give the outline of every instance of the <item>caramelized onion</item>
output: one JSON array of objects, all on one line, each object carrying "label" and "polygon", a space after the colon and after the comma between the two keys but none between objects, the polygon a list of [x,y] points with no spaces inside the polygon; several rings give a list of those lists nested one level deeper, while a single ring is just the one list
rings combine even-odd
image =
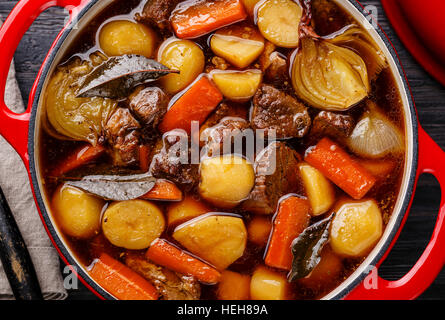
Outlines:
[{"label": "caramelized onion", "polygon": [[369,109],[362,117],[356,126],[348,140],[348,145],[351,150],[358,155],[369,158],[380,158],[392,153],[399,153],[403,151],[404,147],[404,143],[403,136],[399,128],[377,109],[377,107],[373,102],[369,102],[368,105]]}]

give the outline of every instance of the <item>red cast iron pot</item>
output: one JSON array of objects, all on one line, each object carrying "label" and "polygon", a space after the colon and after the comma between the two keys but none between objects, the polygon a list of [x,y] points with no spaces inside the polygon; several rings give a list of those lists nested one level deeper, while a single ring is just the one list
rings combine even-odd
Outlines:
[{"label": "red cast iron pot", "polygon": [[[445,154],[420,126],[405,74],[393,46],[382,30],[373,30],[364,16],[362,6],[354,0],[338,0],[336,1],[365,26],[386,55],[399,87],[404,107],[407,142],[407,152],[403,182],[394,212],[380,241],[358,269],[325,299],[415,299],[433,282],[445,263]],[[19,153],[28,170],[36,202],[44,225],[54,245],[65,263],[71,266],[85,285],[102,299],[110,299],[114,298],[90,278],[87,272],[66,244],[52,218],[46,197],[42,189],[39,164],[39,140],[41,108],[39,106],[47,79],[70,43],[78,32],[77,23],[81,28],[113,0],[21,0],[13,10],[0,30],[0,45],[2,56],[0,63],[0,132]],[[442,186],[442,200],[434,232],[429,244],[420,258],[408,274],[398,281],[387,281],[377,276],[378,267],[386,257],[397,238],[407,217],[418,178],[422,173],[430,173],[436,176]],[[41,68],[30,94],[28,110],[23,114],[16,114],[11,112],[4,103],[4,90],[10,63],[21,38],[37,16],[51,6],[62,6],[70,11],[71,19],[67,26],[62,30],[52,46]]]}]

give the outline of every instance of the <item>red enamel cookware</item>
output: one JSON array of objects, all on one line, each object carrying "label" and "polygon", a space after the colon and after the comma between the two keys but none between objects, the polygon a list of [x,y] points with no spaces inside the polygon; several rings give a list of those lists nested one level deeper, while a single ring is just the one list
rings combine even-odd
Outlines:
[{"label": "red enamel cookware", "polygon": [[[374,30],[363,16],[363,7],[355,0],[336,0],[339,4],[367,28],[375,41],[386,55],[393,74],[397,82],[404,106],[406,135],[406,148],[407,152],[402,187],[392,216],[380,241],[358,269],[336,289],[325,297],[325,299],[413,299],[420,295],[433,281],[444,265],[445,261],[445,165],[445,154],[420,126],[404,72],[393,47],[382,30]],[[78,32],[99,12],[114,0],[21,0],[13,10],[0,30],[0,45],[2,56],[0,63],[0,132],[20,154],[28,170],[36,202],[44,225],[54,245],[65,262],[74,267],[83,283],[100,297],[106,299],[114,298],[91,279],[66,244],[53,220],[48,204],[48,200],[42,189],[39,162],[39,142],[42,93],[47,85],[48,76],[55,68]],[[28,110],[23,114],[16,114],[11,112],[4,103],[4,90],[10,62],[21,38],[36,17],[49,7],[57,5],[65,7],[70,11],[71,19],[68,24],[60,33],[51,48],[41,68],[30,94]],[[442,201],[433,235],[425,251],[411,270],[399,281],[387,281],[378,277],[378,267],[386,257],[397,238],[407,217],[418,178],[422,173],[430,173],[436,176],[442,187]]]}]

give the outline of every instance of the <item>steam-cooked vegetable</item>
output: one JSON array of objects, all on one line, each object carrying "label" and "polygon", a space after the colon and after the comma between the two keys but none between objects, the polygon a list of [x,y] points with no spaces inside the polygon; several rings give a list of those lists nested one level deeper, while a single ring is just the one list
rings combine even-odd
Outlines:
[{"label": "steam-cooked vegetable", "polygon": [[355,153],[363,157],[372,158],[381,158],[391,153],[395,154],[403,152],[404,148],[404,144],[403,135],[400,129],[394,124],[381,112],[377,108],[374,102],[369,102],[368,104],[369,110],[363,115],[350,136],[347,143],[350,149]]},{"label": "steam-cooked vegetable", "polygon": [[167,210],[168,222],[168,226],[176,225],[180,224],[196,217],[202,215],[211,211],[205,204],[199,201],[192,196],[187,196],[180,202],[169,205]]},{"label": "steam-cooked vegetable", "polygon": [[56,190],[52,200],[52,207],[54,210],[56,218],[60,226],[65,233],[70,236],[82,239],[87,239],[92,237],[100,231],[100,221],[101,213],[105,204],[103,200],[90,195],[76,188],[68,186],[62,186]]},{"label": "steam-cooked vegetable", "polygon": [[238,217],[208,214],[185,223],[176,228],[172,237],[176,240],[188,250],[199,257],[209,262],[221,270],[225,269],[243,255],[246,246],[247,238],[247,232],[242,219]]},{"label": "steam-cooked vegetable", "polygon": [[303,180],[305,188],[312,210],[312,215],[317,216],[325,213],[331,208],[335,201],[335,192],[331,182],[326,179],[322,173],[313,167],[304,163],[299,166],[301,176]]},{"label": "steam-cooked vegetable", "polygon": [[92,146],[90,144],[86,144],[81,147],[62,161],[51,171],[51,175],[55,177],[59,177],[67,173],[88,163],[98,159],[106,153],[106,148],[100,145]]},{"label": "steam-cooked vegetable", "polygon": [[219,71],[215,70],[212,74],[213,81],[221,92],[226,98],[230,100],[243,102],[248,100],[253,97],[261,83],[262,75],[261,71],[257,70],[239,71]]},{"label": "steam-cooked vegetable", "polygon": [[272,223],[270,217],[255,216],[248,225],[248,239],[253,243],[259,246],[264,247],[266,246],[272,229]]},{"label": "steam-cooked vegetable", "polygon": [[259,29],[265,38],[274,44],[280,47],[291,48],[297,47],[299,43],[299,26],[302,15],[302,8],[295,2],[291,0],[267,0],[259,6],[257,16],[257,24]]},{"label": "steam-cooked vegetable", "polygon": [[117,106],[117,102],[108,99],[98,98],[76,98],[77,91],[80,87],[79,80],[91,72],[93,68],[89,62],[78,59],[67,65],[59,67],[52,77],[47,87],[44,104],[46,120],[47,120],[45,129],[53,136],[53,130],[58,134],[74,140],[87,141],[96,146],[98,138],[101,134],[106,123]]},{"label": "steam-cooked vegetable", "polygon": [[247,12],[250,16],[254,16],[255,7],[260,0],[241,0]]},{"label": "steam-cooked vegetable", "polygon": [[201,48],[193,42],[188,40],[173,40],[169,39],[161,47],[158,54],[158,61],[163,64],[172,69],[181,71],[179,74],[171,74],[161,79],[161,83],[166,91],[171,94],[176,93],[184,89],[189,85],[203,72],[205,64],[205,59],[204,54]]},{"label": "steam-cooked vegetable", "polygon": [[167,180],[158,179],[155,184],[153,188],[146,194],[139,198],[147,200],[168,201],[181,201],[183,197],[182,191],[177,187],[174,183]]},{"label": "steam-cooked vegetable", "polygon": [[217,31],[212,37],[210,43],[212,51],[217,55],[223,58],[238,68],[246,68],[260,56],[264,49],[264,39],[260,33],[252,26],[244,24],[237,24]]},{"label": "steam-cooked vegetable", "polygon": [[371,88],[366,65],[362,58],[352,50],[335,45],[322,39],[317,39],[307,36],[301,39],[301,46],[296,54],[293,62],[292,75],[292,80],[294,88],[299,97],[314,107],[325,110],[343,111],[348,109],[363,100],[368,94]]},{"label": "steam-cooked vegetable", "polygon": [[154,52],[157,39],[156,38],[156,34],[149,28],[143,24],[133,22],[126,20],[116,20],[108,23],[101,28],[99,36],[99,44],[104,53],[109,56],[118,56],[128,54],[142,55],[148,58],[151,58]]},{"label": "steam-cooked vegetable", "polygon": [[339,205],[335,211],[337,212],[332,224],[330,235],[330,244],[334,251],[341,255],[355,257],[363,257],[381,237],[383,229],[382,215],[377,203],[373,200],[359,202],[347,202]]},{"label": "steam-cooked vegetable", "polygon": [[147,248],[153,241],[161,235],[165,228],[165,221],[162,211],[156,206],[148,201],[140,200],[131,200],[129,201],[117,202],[110,205],[103,215],[102,224],[102,229],[105,236],[113,245],[132,250],[139,250]]},{"label": "steam-cooked vegetable", "polygon": [[200,169],[201,177],[201,181],[199,187],[199,191],[201,196],[208,201],[220,207],[227,208],[233,208],[248,197],[254,185],[255,175],[253,165],[243,158],[235,155],[225,155],[223,156],[206,159],[202,161]]},{"label": "steam-cooked vegetable", "polygon": [[251,300],[285,300],[287,296],[288,285],[287,280],[282,274],[275,272],[264,267],[259,267],[254,272],[251,280],[250,289]]},{"label": "steam-cooked vegetable", "polygon": [[250,276],[226,270],[222,274],[221,280],[218,286],[217,294],[219,300],[249,300],[250,296],[250,288],[251,278]]}]

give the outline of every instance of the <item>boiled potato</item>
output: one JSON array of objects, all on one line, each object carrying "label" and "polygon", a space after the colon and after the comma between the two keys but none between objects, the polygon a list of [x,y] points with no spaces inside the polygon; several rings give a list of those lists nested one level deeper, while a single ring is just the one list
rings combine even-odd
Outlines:
[{"label": "boiled potato", "polygon": [[191,196],[187,196],[180,202],[174,203],[168,206],[167,212],[168,220],[168,225],[170,226],[179,224],[211,211],[209,207],[200,201],[195,199]]},{"label": "boiled potato", "polygon": [[322,173],[313,167],[305,163],[299,166],[301,176],[312,208],[312,215],[317,216],[325,213],[331,208],[335,201],[335,191],[330,181],[327,180]]},{"label": "boiled potato", "polygon": [[200,195],[205,199],[217,206],[224,208],[232,208],[236,206],[242,201],[248,197],[254,185],[255,175],[253,165],[243,158],[235,155],[225,155],[223,156],[206,159],[201,162],[200,171],[201,178],[199,188]]},{"label": "boiled potato", "polygon": [[258,216],[255,216],[250,222],[247,229],[248,231],[248,239],[253,243],[259,246],[266,247],[270,234],[272,230],[272,223],[270,218]]},{"label": "boiled potato", "polygon": [[199,257],[212,264],[220,270],[224,270],[243,255],[246,246],[247,236],[247,232],[242,219],[238,217],[232,216],[214,215],[208,214],[190,221],[176,228],[172,237],[188,250]]},{"label": "boiled potato", "polygon": [[332,223],[330,234],[330,240],[331,246],[335,252],[341,255],[355,257],[361,257],[367,254],[372,247],[381,237],[383,229],[382,215],[377,203],[372,200],[357,202],[346,202],[338,205],[335,211],[336,215]]},{"label": "boiled potato", "polygon": [[250,288],[251,300],[285,300],[287,296],[288,284],[287,280],[285,276],[277,272],[272,271],[264,267],[260,267],[255,270],[251,280]]},{"label": "boiled potato", "polygon": [[188,86],[204,71],[205,61],[204,53],[198,45],[191,41],[174,39],[175,40],[167,40],[161,47],[158,54],[158,61],[169,68],[175,70],[179,70],[180,74],[171,74],[166,76],[161,79],[161,82],[167,92],[173,94],[178,92],[184,89]]},{"label": "boiled potato", "polygon": [[219,283],[217,292],[218,300],[249,300],[250,296],[250,289],[251,277],[248,275],[246,275],[226,270],[221,273],[221,279]]},{"label": "boiled potato", "polygon": [[108,23],[100,29],[99,40],[100,46],[106,55],[111,56],[118,56],[128,54],[142,55],[148,58],[152,58],[156,44],[156,35],[153,30],[142,24],[124,20],[116,20]]},{"label": "boiled potato", "polygon": [[258,11],[257,24],[260,31],[265,38],[277,46],[287,48],[294,48],[298,46],[299,42],[299,26],[302,15],[302,8],[295,2],[291,0],[267,0],[259,6]]},{"label": "boiled potato", "polygon": [[249,15],[254,16],[255,12],[255,6],[258,5],[256,4],[262,0],[242,0],[242,4],[243,3],[246,10],[249,14]]},{"label": "boiled potato", "polygon": [[216,70],[211,73],[213,81],[224,96],[229,100],[242,102],[247,101],[254,96],[257,91],[262,79],[262,75],[261,71],[257,70],[250,70],[241,72],[239,71],[218,71]]},{"label": "boiled potato", "polygon": [[149,247],[152,242],[162,234],[165,228],[165,220],[162,212],[157,206],[150,202],[142,200],[131,200],[111,204],[105,212],[102,221],[102,229],[105,236],[113,245],[132,250],[141,250]]},{"label": "boiled potato", "polygon": [[258,31],[254,27],[242,24],[230,26],[217,31],[212,37],[210,42],[210,46],[213,52],[218,56],[223,58],[238,68],[246,68],[260,56],[264,49],[264,39]]},{"label": "boiled potato", "polygon": [[102,211],[105,205],[104,201],[98,198],[88,194],[76,188],[66,185],[61,187],[56,191],[52,200],[52,206],[56,217],[62,230],[68,235],[82,239],[87,239],[92,237],[100,231],[100,219]]}]

